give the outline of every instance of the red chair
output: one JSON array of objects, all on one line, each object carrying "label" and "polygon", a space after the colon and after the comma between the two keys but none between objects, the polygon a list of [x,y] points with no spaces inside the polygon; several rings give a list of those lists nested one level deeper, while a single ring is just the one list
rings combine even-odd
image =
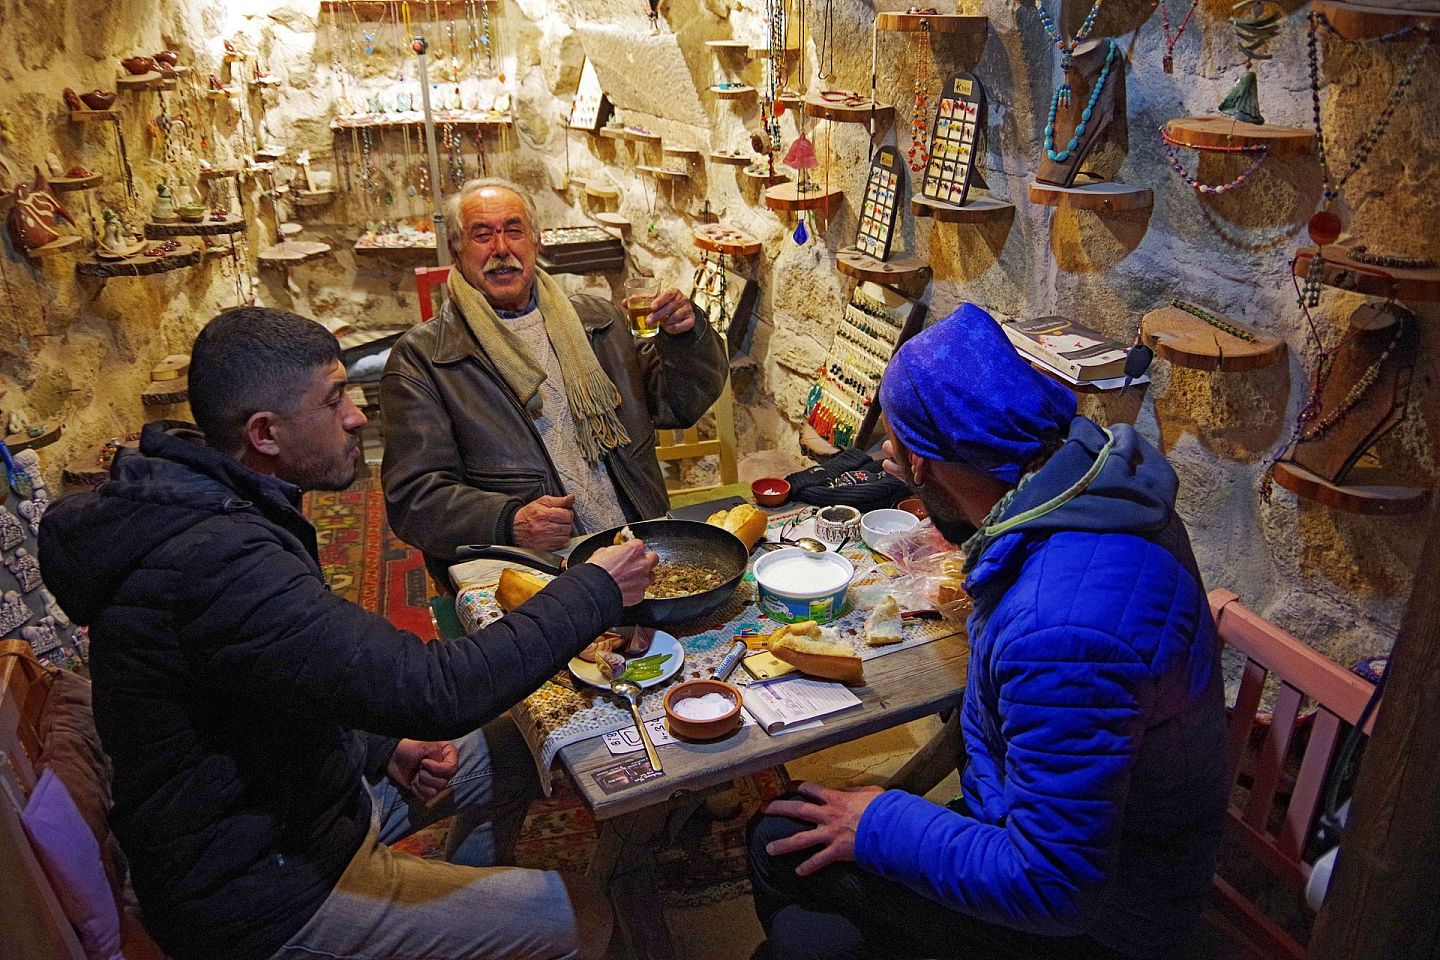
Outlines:
[{"label": "red chair", "polygon": [[[1227,782],[1234,786],[1242,771],[1267,675],[1280,682],[1272,720],[1252,764],[1250,793],[1243,806],[1233,801],[1228,811],[1228,841],[1237,841],[1264,869],[1298,892],[1302,893],[1312,866],[1302,859],[1337,746],[1344,733],[1357,722],[1375,688],[1245,607],[1231,590],[1215,589],[1207,595],[1221,641],[1244,656],[1246,661],[1238,696],[1230,718],[1227,751]],[[1249,950],[1252,956],[1304,960],[1309,951],[1218,874],[1213,880],[1211,908],[1205,918],[1227,938]],[[1281,776],[1302,706],[1312,700],[1317,708],[1295,782],[1287,798],[1280,790]]]},{"label": "red chair", "polygon": [[438,285],[443,285],[447,282],[450,266],[428,266],[414,268],[416,281],[419,311],[422,323],[432,319],[436,312],[432,296],[432,288]]}]

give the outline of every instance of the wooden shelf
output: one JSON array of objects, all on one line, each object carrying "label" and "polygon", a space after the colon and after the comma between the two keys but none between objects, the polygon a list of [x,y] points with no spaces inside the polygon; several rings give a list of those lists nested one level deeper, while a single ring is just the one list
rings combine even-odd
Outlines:
[{"label": "wooden shelf", "polygon": [[[1410,269],[1391,267],[1378,267],[1362,263],[1354,258],[1346,247],[1338,245],[1326,245],[1322,250],[1324,259],[1319,278],[1325,285],[1376,297],[1405,301],[1424,302],[1440,301],[1440,267]],[[1292,269],[1297,278],[1309,275],[1311,261],[1315,258],[1315,247],[1307,247],[1297,252]]]},{"label": "wooden shelf", "polygon": [[[771,55],[771,47],[768,45],[749,45],[748,50],[749,56],[753,59],[768,59]],[[800,56],[800,51],[798,47],[786,47],[784,51],[784,55],[786,59],[796,59]]]},{"label": "wooden shelf", "polygon": [[206,94],[208,99],[213,100],[220,100],[238,96],[243,92],[237,87],[228,87],[219,90],[213,89],[209,89]]},{"label": "wooden shelf", "polygon": [[605,226],[623,230],[630,227],[630,221],[622,214],[614,212],[600,212],[594,214],[594,219],[598,222]]},{"label": "wooden shelf", "polygon": [[773,174],[766,171],[762,159],[758,158],[756,162],[760,164],[761,169],[753,171],[749,165],[742,171],[742,175],[748,179],[760,182],[766,186],[770,186],[789,182],[789,176],[778,171]]},{"label": "wooden shelf", "polygon": [[77,275],[91,278],[106,279],[118,277],[136,277],[160,274],[197,265],[201,259],[200,247],[186,245],[176,251],[156,257],[139,256],[123,259],[94,259],[81,262],[76,265]]},{"label": "wooden shelf", "polygon": [[706,40],[705,45],[714,50],[722,52],[744,53],[748,56],[751,46],[748,42],[734,39]]},{"label": "wooden shelf", "polygon": [[[359,20],[373,20],[394,19],[399,4],[394,0],[321,0],[320,8],[322,12],[334,11]],[[423,5],[416,19],[427,21],[438,19],[464,19],[468,4],[462,0],[432,0]],[[501,0],[483,0],[489,4],[498,4]]]},{"label": "wooden shelf", "polygon": [[145,224],[144,231],[146,238],[151,240],[175,237],[228,235],[243,232],[246,226],[246,221],[236,214],[229,214],[220,221],[212,220],[208,212],[206,219],[200,223],[172,222],[165,223],[151,222]]},{"label": "wooden shelf", "polygon": [[283,85],[284,81],[280,78],[276,76],[268,74],[260,77],[252,77],[247,81],[248,85],[256,87],[277,87]]},{"label": "wooden shelf", "polygon": [[264,161],[277,161],[283,159],[286,155],[286,148],[278,146],[258,149],[252,155]]},{"label": "wooden shelf", "polygon": [[900,257],[887,261],[882,261],[853,249],[846,249],[837,252],[836,265],[840,272],[857,279],[887,285],[928,276],[931,268],[928,263],[915,257]]},{"label": "wooden shelf", "polygon": [[624,127],[621,132],[622,138],[633,142],[645,144],[662,144],[662,136],[647,130]]},{"label": "wooden shelf", "polygon": [[50,177],[47,182],[53,191],[61,193],[91,189],[103,182],[105,176],[101,173],[94,173],[86,177]]},{"label": "wooden shelf", "polygon": [[183,403],[188,401],[188,375],[183,375],[177,378],[163,381],[152,381],[140,395],[142,406],[157,406]]},{"label": "wooden shelf", "polygon": [[1014,218],[1015,204],[990,197],[972,197],[963,205],[954,205],[922,196],[912,196],[910,202],[911,214],[918,218],[930,217],[938,222],[957,223],[982,223]]},{"label": "wooden shelf", "polygon": [[190,365],[190,356],[186,354],[177,354],[168,356],[154,366],[151,372],[152,383],[178,380],[187,376]]},{"label": "wooden shelf", "polygon": [[598,185],[587,180],[584,184],[584,192],[587,197],[594,199],[609,201],[618,200],[620,196],[620,192],[616,187],[605,185]]},{"label": "wooden shelf", "polygon": [[598,132],[599,136],[605,139],[616,140],[621,140],[626,139],[623,128],[615,126],[607,126],[601,128]]},{"label": "wooden shelf", "polygon": [[1117,212],[1148,209],[1153,206],[1153,193],[1149,188],[1137,187],[1107,181],[1068,188],[1032,181],[1028,189],[1030,203],[1068,209],[1085,210],[1099,212]]},{"label": "wooden shelf", "polygon": [[933,34],[963,34],[974,37],[985,35],[988,29],[988,17],[954,14],[919,14],[887,11],[877,13],[876,28],[881,31],[916,32],[924,31],[927,23],[929,32]]},{"label": "wooden shelf", "polygon": [[114,106],[105,110],[86,109],[69,111],[71,122],[114,121],[119,121],[121,111]]},{"label": "wooden shelf", "polygon": [[[330,122],[331,129],[424,127],[424,112],[409,111],[404,113],[382,114],[351,114],[336,116]],[[501,114],[485,111],[440,111],[432,113],[435,125],[488,126],[508,126],[512,124],[512,116],[508,113]]]},{"label": "wooden shelf", "polygon": [[268,266],[286,268],[296,266],[324,256],[331,252],[331,247],[327,244],[314,241],[301,241],[285,240],[278,244],[260,251],[257,255],[257,263],[261,266]]},{"label": "wooden shelf", "polygon": [[73,235],[66,235],[52,242],[36,248],[22,248],[23,252],[27,258],[34,260],[62,254],[81,243],[81,238]]},{"label": "wooden shelf", "polygon": [[680,171],[652,165],[637,165],[636,169],[645,174],[653,176],[660,180],[675,181],[688,181],[692,175],[687,171]]},{"label": "wooden shelf", "polygon": [[693,232],[693,243],[699,249],[731,256],[747,256],[758,254],[762,248],[760,241],[744,231],[718,224],[707,224],[696,228]]},{"label": "wooden shelf", "polygon": [[1144,343],[1155,351],[1156,355],[1178,366],[1205,371],[1238,372],[1263,368],[1278,362],[1286,355],[1286,343],[1282,340],[1257,334],[1252,342],[1225,332],[1182,309],[1166,306],[1145,314],[1141,323],[1141,336]]},{"label": "wooden shelf", "polygon": [[4,442],[12,454],[21,452],[25,450],[40,449],[49,446],[59,439],[63,431],[63,424],[58,421],[51,423],[41,423],[37,425],[43,428],[36,436],[30,436],[29,431],[6,436]]},{"label": "wooden shelf", "polygon": [[316,207],[328,205],[333,202],[336,196],[336,191],[332,189],[312,190],[297,190],[291,193],[290,201],[298,207]]},{"label": "wooden shelf", "polygon": [[712,85],[707,89],[718,99],[727,100],[747,98],[755,95],[758,91],[752,86],[744,84],[738,86],[728,87],[722,87],[718,85]]},{"label": "wooden shelf", "polygon": [[828,217],[844,198],[844,192],[838,187],[834,187],[827,191],[822,187],[818,187],[814,191],[802,194],[797,192],[797,184],[790,182],[770,186],[765,192],[765,203],[770,209],[780,211],[795,211],[816,210]]},{"label": "wooden shelf", "polygon": [[167,78],[158,72],[152,71],[144,74],[136,75],[127,74],[116,78],[114,82],[117,90],[121,92],[134,92],[158,89],[165,85]]},{"label": "wooden shelf", "polygon": [[1313,131],[1307,129],[1266,124],[1259,125],[1244,123],[1227,116],[1209,116],[1173,119],[1166,124],[1165,133],[1172,140],[1185,146],[1197,149],[1235,147],[1267,147],[1269,156],[1313,153],[1315,138]]},{"label": "wooden shelf", "polygon": [[[1430,489],[1376,484],[1359,484],[1337,485],[1288,460],[1279,460],[1274,464],[1273,475],[1276,483],[1297,496],[1343,512],[1375,516],[1408,515],[1422,512],[1427,508],[1430,497]],[[1351,470],[1351,475],[1363,474],[1360,470]]]},{"label": "wooden shelf", "polygon": [[1362,6],[1337,0],[1315,0],[1313,7],[1314,12],[1323,14],[1330,25],[1342,37],[1353,40],[1369,39],[1398,31],[1409,26],[1440,26],[1440,12],[1428,12],[1369,6]]},{"label": "wooden shelf", "polygon": [[434,233],[426,233],[419,237],[407,238],[407,242],[395,242],[397,235],[361,236],[355,243],[352,248],[356,254],[380,254],[413,252],[434,253],[437,248],[436,239]]},{"label": "wooden shelf", "polygon": [[[871,117],[871,107],[868,99],[860,105],[854,106],[824,101],[817,95],[810,95],[803,101],[805,115],[813,118],[829,120],[833,122],[844,123],[869,124]],[[889,128],[893,122],[895,113],[894,106],[876,102],[874,112],[877,133]]]},{"label": "wooden shelf", "polygon": [[701,159],[701,151],[695,148],[680,146],[664,146],[662,149],[662,154],[668,156],[682,157],[691,162],[697,161]]},{"label": "wooden shelf", "polygon": [[707,156],[710,161],[721,164],[741,167],[748,166],[756,160],[755,155],[742,155],[725,151],[712,151]]},{"label": "wooden shelf", "polygon": [[230,167],[202,169],[198,175],[198,179],[202,181],[226,177],[237,176],[241,174],[241,168],[237,166]]}]

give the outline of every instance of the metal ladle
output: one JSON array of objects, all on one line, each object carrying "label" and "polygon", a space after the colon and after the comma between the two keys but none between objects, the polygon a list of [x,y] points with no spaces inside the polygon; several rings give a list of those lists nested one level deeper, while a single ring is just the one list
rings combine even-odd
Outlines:
[{"label": "metal ladle", "polygon": [[651,765],[656,772],[662,772],[662,766],[655,747],[646,728],[638,706],[642,691],[639,685],[631,681],[623,680],[611,681],[610,688],[614,694],[627,702]]}]

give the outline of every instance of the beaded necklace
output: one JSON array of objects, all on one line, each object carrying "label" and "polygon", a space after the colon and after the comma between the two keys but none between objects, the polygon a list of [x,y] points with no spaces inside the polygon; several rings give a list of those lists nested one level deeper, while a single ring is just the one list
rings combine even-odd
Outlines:
[{"label": "beaded necklace", "polygon": [[912,116],[911,146],[908,152],[908,162],[912,172],[921,173],[929,164],[928,141],[929,115],[928,106],[932,79],[935,72],[930,40],[930,24],[928,19],[922,19],[917,41],[916,72],[914,86],[914,104]]},{"label": "beaded necklace", "polygon": [[[1337,423],[1356,406],[1378,379],[1384,365],[1400,342],[1407,325],[1405,320],[1397,319],[1394,323],[1395,330],[1390,341],[1380,355],[1365,371],[1334,410],[1298,434],[1298,441],[1309,441],[1321,435]],[[1313,398],[1317,413],[1319,404],[1319,388]]]},{"label": "beaded necklace", "polygon": [[[1212,146],[1200,146],[1182,143],[1171,137],[1165,128],[1161,128],[1162,147],[1168,158],[1172,168],[1181,179],[1196,191],[1208,195],[1220,195],[1242,186],[1254,176],[1268,156],[1268,147],[1264,145]],[[1186,172],[1175,150],[1177,146],[1189,147],[1200,152],[1225,153],[1237,154],[1241,153],[1254,154],[1254,159],[1249,167],[1229,183],[1214,185],[1203,184]]]},{"label": "beaded necklace", "polygon": [[[1055,163],[1065,163],[1078,148],[1106,82],[1117,52],[1117,44],[1107,38],[1107,52],[1103,67],[1091,91],[1086,107],[1082,110],[1081,118],[1064,150],[1057,152],[1054,148],[1054,138],[1057,109],[1063,103],[1068,103],[1070,98],[1070,88],[1068,80],[1058,88],[1053,96],[1045,129],[1044,142],[1047,157]],[[1099,6],[1099,1],[1092,10],[1092,16]]]},{"label": "beaded necklace", "polygon": [[1173,75],[1173,51],[1197,7],[1200,0],[1191,0],[1190,7],[1172,36],[1168,13],[1168,6],[1165,0],[1156,0],[1155,6],[1160,9],[1163,33],[1166,51],[1162,59],[1162,65],[1164,73]]},{"label": "beaded necklace", "polygon": [[1246,342],[1254,342],[1256,338],[1254,334],[1227,321],[1200,307],[1177,298],[1171,298],[1169,305],[1173,308],[1179,309],[1236,338]]},{"label": "beaded necklace", "polygon": [[1096,0],[1081,25],[1072,38],[1067,39],[1061,36],[1055,24],[1043,7],[1043,0],[1034,0],[1034,5],[1046,34],[1062,54],[1061,67],[1065,75],[1065,79],[1058,89],[1056,95],[1060,104],[1069,104],[1071,96],[1070,76],[1073,70],[1073,61],[1074,51],[1078,44],[1087,38],[1092,30],[1104,0]]}]

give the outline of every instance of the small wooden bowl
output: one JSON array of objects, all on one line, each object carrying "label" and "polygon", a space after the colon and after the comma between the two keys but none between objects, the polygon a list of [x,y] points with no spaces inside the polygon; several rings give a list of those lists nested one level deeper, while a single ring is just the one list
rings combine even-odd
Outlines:
[{"label": "small wooden bowl", "polygon": [[766,477],[754,481],[751,486],[752,496],[757,504],[768,507],[777,507],[787,502],[790,496],[791,486],[784,478]]},{"label": "small wooden bowl", "polygon": [[896,508],[912,514],[918,518],[923,520],[928,518],[928,511],[923,502],[919,497],[913,497],[900,501],[896,506]]},{"label": "small wooden bowl", "polygon": [[[713,679],[695,679],[678,684],[669,690],[664,699],[664,708],[668,730],[675,736],[686,740],[709,741],[728,735],[740,726],[742,697],[740,690],[733,685]],[[707,720],[692,720],[677,714],[674,708],[675,704],[683,700],[703,696],[711,693],[719,693],[733,701],[732,709],[718,718]]]}]

